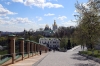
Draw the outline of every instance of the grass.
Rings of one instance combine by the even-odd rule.
[[[6,62],[12,58],[10,57],[8,57],[0,61],[0,65]]]
[[[100,50],[89,50],[87,51],[80,51],[81,54],[86,54],[84,55],[92,56],[98,58],[100,58]]]
[[[0,50],[0,55],[8,54],[8,50]]]

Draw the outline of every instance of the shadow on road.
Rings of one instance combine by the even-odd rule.
[[[80,57],[72,57],[72,59],[75,59],[83,61],[88,60],[87,58],[79,56]]]
[[[71,55],[73,56],[79,56],[79,54],[77,53],[73,54]]]
[[[100,65],[96,65],[95,62],[89,61],[89,59],[85,57],[81,56],[76,53],[71,55],[73,56],[71,58],[76,60],[83,61],[87,61],[88,59],[89,63],[78,63],[74,65],[76,66],[98,66]],[[90,62],[91,62],[91,63],[90,64]]]
[[[86,57],[81,56],[76,53],[77,54],[73,54],[71,58],[74,59],[83,61],[88,60]]]
[[[75,66],[98,66],[96,64],[92,64],[88,63],[90,64],[86,64],[78,63],[80,64],[75,64]]]

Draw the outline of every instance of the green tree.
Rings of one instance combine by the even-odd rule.
[[[33,36],[33,40],[37,42],[39,42],[39,39],[44,37],[41,35],[35,35],[37,36]]]
[[[71,38],[73,33],[74,33],[75,28],[73,26],[69,27],[65,27],[61,26],[63,27],[59,27],[57,31],[55,33],[55,37],[59,39],[61,44],[59,45],[62,47],[66,47],[67,41],[71,39],[69,38]]]
[[[80,4],[77,2],[75,6],[78,13],[79,14],[74,16],[77,17],[78,17],[78,22],[79,22],[77,34],[79,35],[77,35],[78,39],[77,37],[78,41],[81,41],[81,45],[84,45],[82,46],[86,45],[88,49],[93,49],[94,47],[94,46],[98,40],[99,39],[100,31],[100,25],[99,14],[98,16],[99,12],[99,8],[97,6],[98,2],[92,1],[94,0],[89,0],[89,1],[86,5],[82,4]]]

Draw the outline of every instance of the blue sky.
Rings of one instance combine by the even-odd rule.
[[[64,27],[72,26],[76,26],[77,24],[76,22],[72,22],[72,20],[75,20],[75,17],[73,16],[75,13],[75,4],[77,0],[0,0],[0,31],[4,31],[19,32],[24,30],[24,29],[28,30],[31,29],[36,30],[40,28],[44,28],[46,24],[50,25],[48,26],[52,28],[52,25],[54,21],[55,19],[57,24],[59,26],[66,26]],[[85,3],[89,0],[78,0],[80,4],[81,3]]]

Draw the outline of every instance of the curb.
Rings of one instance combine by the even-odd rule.
[[[36,62],[31,66],[37,66],[47,55],[48,57],[49,52],[48,54]]]
[[[81,46],[77,46],[74,50],[73,48],[73,51],[79,48]]]
[[[80,47],[80,45],[74,47],[70,50],[73,51]]]

